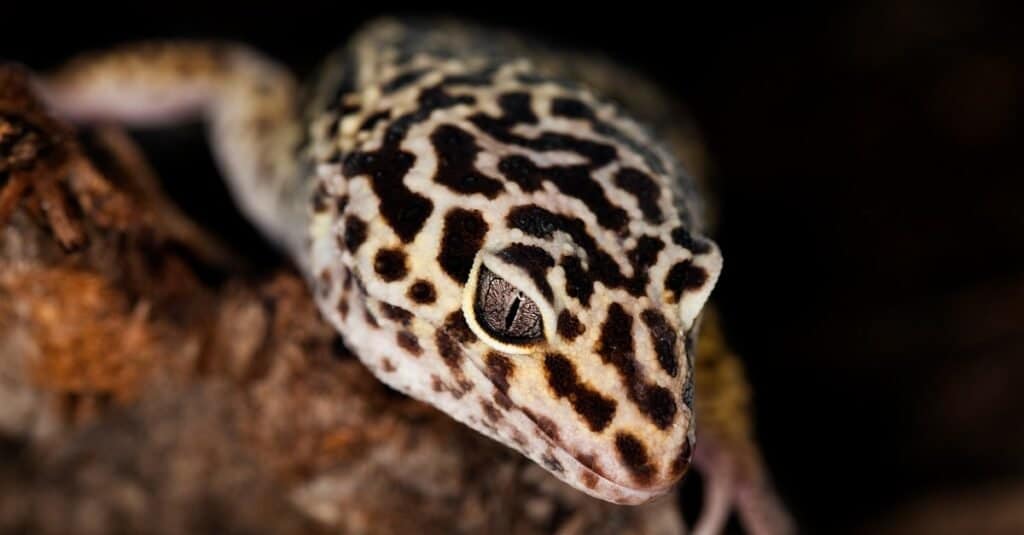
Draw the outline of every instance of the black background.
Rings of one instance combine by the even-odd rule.
[[[915,0],[878,0],[847,7],[789,8],[703,2],[656,8],[631,2],[587,9],[502,2],[441,11],[532,32],[554,42],[601,51],[654,77],[690,107],[704,134],[721,203],[720,241],[727,265],[717,292],[729,337],[747,360],[756,396],[759,433],[779,487],[808,533],[871,532],[902,508],[933,496],[1022,481],[1024,466],[1024,191],[1014,139],[1024,86],[1018,15],[985,3],[938,6]],[[35,12],[0,9],[0,56],[43,69],[80,50],[141,38],[206,37],[245,40],[307,75],[321,58],[370,16],[391,12],[426,13],[410,7],[366,9],[347,1],[322,4],[295,0],[264,5],[203,2],[139,4],[129,8],[90,4],[70,9],[49,5]],[[167,187],[200,219],[226,233],[249,235],[247,248],[258,258],[272,255],[241,220],[225,216],[226,196],[195,127],[152,137],[146,143],[164,176],[180,177]]]

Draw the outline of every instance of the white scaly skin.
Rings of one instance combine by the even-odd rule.
[[[214,149],[242,209],[308,273],[323,315],[343,334],[346,343],[381,381],[434,405],[470,427],[523,453],[569,484],[597,498],[624,504],[643,503],[669,490],[687,470],[694,450],[693,351],[702,309],[721,270],[721,257],[715,244],[699,236],[701,207],[692,182],[673,156],[639,123],[583,86],[559,80],[558,56],[517,38],[442,21],[403,23],[382,20],[367,27],[327,63],[304,102],[288,72],[247,49],[233,45],[174,43],[132,47],[81,59],[39,84],[55,111],[75,120],[114,119],[137,124],[159,124],[201,114],[209,121]],[[517,325],[531,325],[528,336],[511,336]]]

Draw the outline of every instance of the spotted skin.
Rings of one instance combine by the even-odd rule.
[[[213,143],[242,208],[307,271],[323,315],[341,332],[347,344],[382,382],[433,405],[472,428],[521,452],[563,481],[592,496],[621,504],[643,503],[668,491],[686,473],[695,451],[694,355],[702,311],[723,263],[717,246],[703,235],[704,208],[693,178],[681,167],[675,147],[599,92],[616,84],[569,67],[566,58],[522,38],[447,21],[384,21],[372,22],[329,59],[305,95],[283,71],[245,48],[171,44],[151,50],[145,68],[131,48],[79,61],[40,84],[53,107],[71,118],[116,118],[150,125],[199,113],[213,125]],[[173,88],[189,90],[176,109],[167,98]],[[130,107],[111,95],[112,87],[128,88]],[[203,59],[188,68],[188,56]]]

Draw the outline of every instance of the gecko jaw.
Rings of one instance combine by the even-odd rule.
[[[595,435],[578,428],[566,425],[566,419],[555,420],[544,415],[536,406],[531,410],[526,404],[520,405],[503,394],[508,388],[476,358],[469,358],[472,368],[487,378],[487,384],[495,389],[495,399],[503,398],[514,409],[507,412],[508,421],[514,421],[511,412],[520,412],[526,425],[517,429],[496,429],[470,420],[465,423],[527,456],[561,480],[578,490],[595,498],[622,505],[637,505],[649,502],[669,492],[683,477],[688,470],[692,455],[692,433],[685,434],[683,452],[672,459],[651,458],[648,467],[655,467],[643,478],[623,467],[622,448],[616,444],[631,433],[620,432]],[[518,370],[523,368],[522,359],[536,360],[536,356],[507,355],[518,360]],[[652,437],[642,437],[638,432],[639,441],[646,441]]]
[[[640,505],[656,499],[667,493],[681,481],[687,471],[689,463],[675,476],[658,485],[642,487],[616,481],[609,477],[594,465],[595,459],[591,456],[572,454],[566,446],[558,440],[545,434],[561,454],[572,460],[570,463],[561,462],[570,466],[569,472],[573,472],[578,475],[572,480],[556,472],[549,470],[560,479],[576,489],[592,497],[620,505]],[[544,433],[543,426],[534,420],[538,432]],[[543,466],[547,465],[543,459],[534,459]]]

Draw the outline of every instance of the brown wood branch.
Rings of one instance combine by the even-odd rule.
[[[95,133],[98,143],[111,155],[116,172],[127,179],[127,186],[137,190],[137,197],[143,200],[151,207],[153,212],[160,214],[162,227],[171,237],[184,243],[189,243],[204,260],[227,269],[237,269],[244,265],[244,261],[225,244],[198,226],[181,211],[164,193],[158,176],[139,148],[123,130],[107,126],[98,128]]]
[[[82,246],[85,237],[81,224],[72,214],[71,202],[66,192],[60,185],[74,162],[85,158],[75,139],[73,129],[46,114],[43,104],[32,94],[27,71],[19,66],[2,64],[0,68],[0,128],[0,172],[8,174],[9,180],[0,192],[0,225],[5,225],[23,196],[31,192],[37,196],[47,222],[61,246],[69,250]]]

